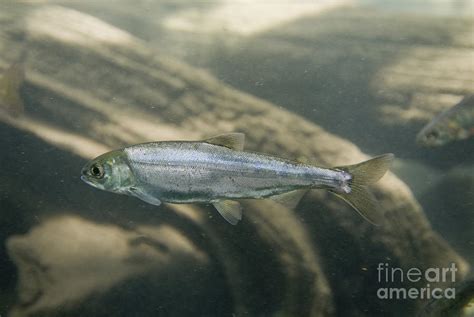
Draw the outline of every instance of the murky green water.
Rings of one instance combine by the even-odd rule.
[[[437,115],[474,93],[474,9],[472,1],[243,1],[111,1],[79,2],[48,1],[0,2],[0,136],[3,146],[0,152],[0,226],[1,316],[472,316],[473,283],[471,269],[474,259],[474,138],[459,132],[460,121],[449,123],[458,140],[435,148],[422,147],[414,141],[418,132]],[[379,202],[380,226],[374,226],[358,215],[352,208],[325,190],[310,190],[293,209],[267,199],[241,201],[243,218],[235,227],[227,223],[210,203],[151,205],[134,197],[99,190],[80,181],[83,164],[100,154],[137,143],[171,140],[201,140],[230,131],[245,133],[244,149],[324,167],[354,164],[383,153],[395,153],[391,172],[370,188]]]

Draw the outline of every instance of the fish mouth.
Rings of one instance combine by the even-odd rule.
[[[92,185],[93,185],[91,181],[84,175],[82,175],[81,174],[80,179],[87,184]]]

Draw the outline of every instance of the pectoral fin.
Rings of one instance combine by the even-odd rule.
[[[241,206],[238,202],[230,200],[221,200],[223,201],[219,201],[213,202],[213,204],[218,211],[230,224],[235,225],[242,219],[242,215]]]
[[[306,188],[301,190],[296,190],[285,193],[279,195],[271,196],[270,199],[290,209],[294,209],[297,205],[301,199],[306,193],[307,192]]]
[[[229,134],[224,134],[213,137],[206,140],[204,141],[207,143],[227,147],[231,149],[242,151],[244,147],[245,135],[242,133],[227,133]]]
[[[135,188],[133,188],[128,192],[132,195],[150,204],[157,206],[161,205],[161,201],[153,195],[143,190]]]

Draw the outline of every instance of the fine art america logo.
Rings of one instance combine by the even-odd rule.
[[[392,267],[387,263],[379,263],[377,268],[378,278],[378,282],[384,286],[377,289],[377,297],[381,299],[438,299],[442,298],[451,299],[455,299],[455,287],[450,287],[444,288],[432,287],[432,284],[445,283],[452,286],[456,279],[456,273],[458,270],[454,262],[448,267],[435,268],[434,267],[423,270],[416,268],[403,269],[398,267]],[[417,283],[417,285],[424,285],[424,287],[390,287],[396,285],[407,285],[410,283]]]

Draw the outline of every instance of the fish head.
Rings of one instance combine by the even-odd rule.
[[[417,144],[427,147],[436,147],[444,145],[452,140],[452,132],[448,129],[442,125],[431,125],[429,124],[422,129],[418,134],[416,138]]]
[[[115,150],[101,155],[87,163],[82,169],[81,174],[81,179],[86,183],[96,188],[107,191],[119,193],[126,193],[130,187],[134,185],[134,179],[133,174],[128,164],[128,161],[125,152],[122,150]]]

